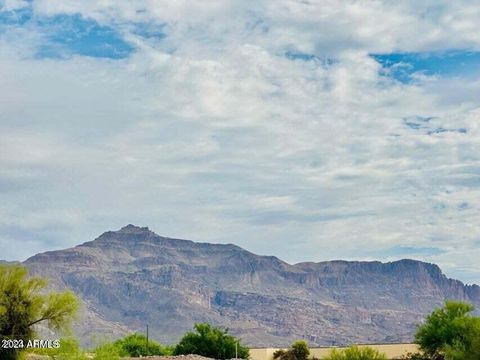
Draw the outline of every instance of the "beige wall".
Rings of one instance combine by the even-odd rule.
[[[418,351],[418,347],[414,344],[383,344],[381,345],[365,345],[373,348],[383,353],[385,353],[388,359],[395,359],[399,358],[409,352],[414,352]],[[279,349],[271,348],[262,348],[260,349],[250,349],[250,356],[251,360],[273,360],[273,353]],[[310,348],[311,355],[321,359],[329,353],[333,348],[326,348]],[[340,346],[336,349],[342,349]],[[364,345],[359,345],[360,348]]]

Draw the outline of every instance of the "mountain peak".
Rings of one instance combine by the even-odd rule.
[[[130,234],[149,233],[152,231],[147,227],[140,227],[132,224],[128,224],[117,231],[117,233]]]

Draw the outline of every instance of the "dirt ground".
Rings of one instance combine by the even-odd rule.
[[[180,355],[176,356],[152,356],[140,358],[124,358],[121,360],[140,360],[138,359],[147,360],[211,360],[213,359],[197,355]]]

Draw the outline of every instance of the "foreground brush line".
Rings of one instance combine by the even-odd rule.
[[[176,346],[161,345],[160,343],[147,338],[142,334],[132,334],[112,342],[104,343],[89,351],[82,351],[77,340],[73,338],[60,339],[61,346],[57,349],[42,349],[34,351],[35,355],[44,356],[49,359],[62,360],[115,360],[133,358],[148,358],[152,357],[157,358],[167,359],[171,358],[188,359],[193,356],[196,358],[225,359],[248,359],[250,350],[241,344],[239,340],[228,334],[228,330],[224,330],[205,323],[200,324],[196,324],[193,331],[187,332]]]
[[[387,360],[386,355],[370,347],[364,347],[360,348],[356,346],[354,346],[344,349],[332,349],[329,354],[321,359],[328,360],[349,360],[353,359],[378,360]],[[273,355],[273,360],[319,360],[319,358],[310,355],[310,350],[306,342],[302,340],[300,340],[293,343],[289,349],[285,350],[277,350]]]

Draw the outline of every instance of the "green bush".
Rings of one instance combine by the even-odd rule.
[[[127,336],[114,342],[114,346],[118,349],[121,356],[140,357],[140,356],[165,355],[169,355],[173,352],[169,347],[165,347],[156,342],[149,339],[147,352],[147,340],[145,335],[135,333]]]
[[[471,304],[455,301],[446,301],[444,307],[436,310],[427,316],[425,323],[418,327],[415,337],[415,341],[426,355],[428,359],[435,360],[480,360],[480,318],[469,315],[475,309]]]
[[[364,347],[352,346],[342,350],[333,349],[328,356],[323,359],[325,360],[387,360],[385,354],[381,353],[377,350],[370,347]]]
[[[95,353],[94,360],[119,360],[121,356],[125,356],[120,354],[120,352],[119,348],[112,343],[107,343],[97,347],[94,351]]]
[[[207,357],[218,359],[229,359],[237,357],[247,359],[249,355],[249,349],[240,344],[239,340],[229,334],[228,335],[228,330],[223,330],[217,327],[213,327],[206,323],[201,323],[194,326],[195,331],[186,333],[175,348],[174,355],[179,355],[196,354]]]
[[[302,340],[298,340],[291,345],[290,349],[286,350],[277,350],[273,355],[273,359],[284,360],[306,360],[310,354],[310,351],[307,342]]]

